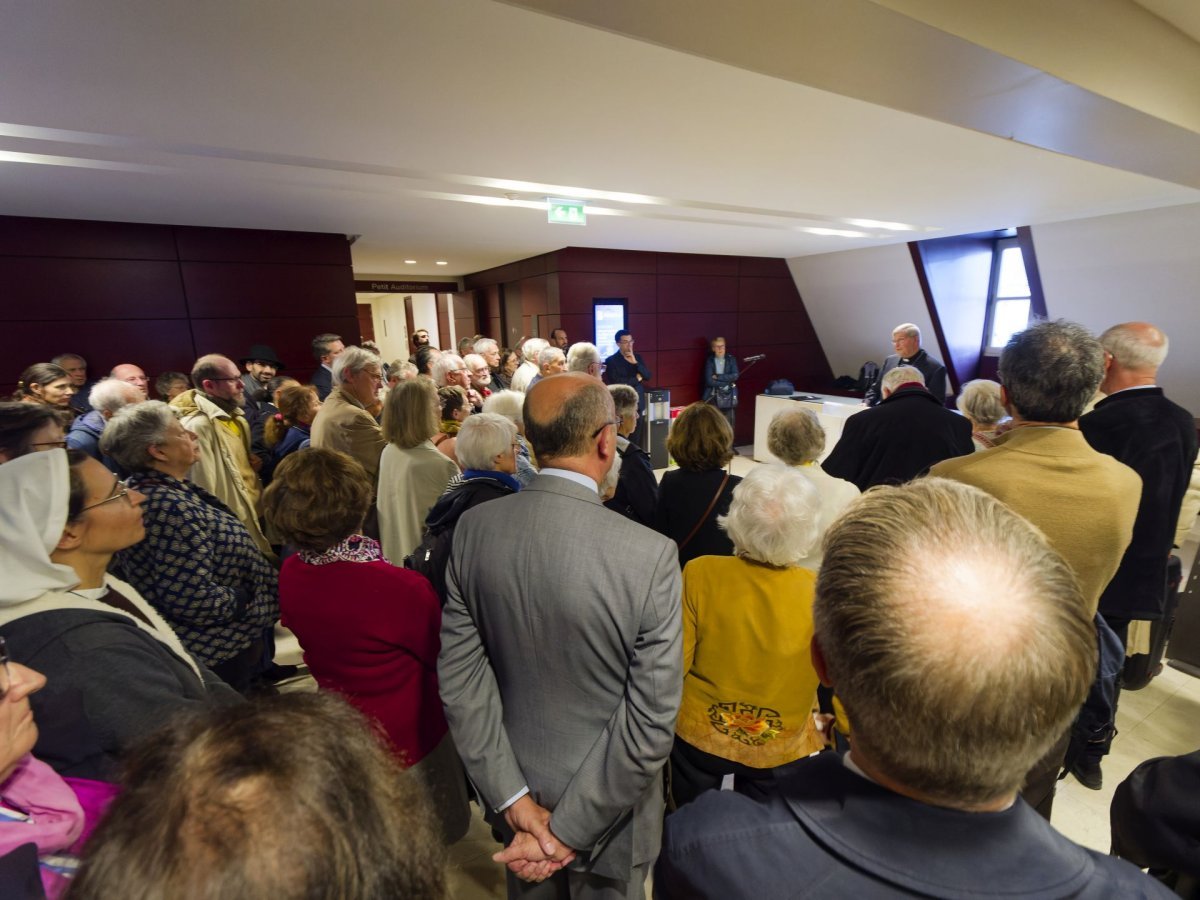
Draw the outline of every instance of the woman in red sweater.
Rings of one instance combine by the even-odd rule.
[[[284,458],[263,498],[266,515],[297,553],[286,560],[279,577],[281,621],[297,635],[309,668],[321,689],[337,692],[380,726],[401,762],[423,781],[441,821],[443,838],[448,845],[462,837],[470,824],[463,771],[444,716],[436,675],[441,612],[439,600],[425,577],[390,564],[383,557],[377,542],[358,533],[374,496],[371,480],[361,465],[346,454],[311,447]]]

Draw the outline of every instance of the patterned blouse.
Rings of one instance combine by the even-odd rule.
[[[245,649],[279,618],[278,573],[259,550],[247,529],[223,503],[200,487],[156,471],[135,473],[129,485],[147,496],[144,511],[146,534],[144,540],[117,553],[114,563],[119,576],[130,583],[171,625],[188,651],[209,666],[227,661]]]

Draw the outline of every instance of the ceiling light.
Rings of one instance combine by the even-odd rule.
[[[799,230],[812,234],[824,236],[859,237],[868,237],[867,232],[819,227],[806,227]]]
[[[443,260],[439,260],[434,263],[439,266],[444,266],[448,265],[448,262]]]
[[[404,262],[406,264],[416,264],[418,260],[412,259],[405,259]]]
[[[864,228],[870,228],[895,231],[914,231],[915,227],[904,223],[883,221],[870,219],[846,219],[845,221],[849,224]]]

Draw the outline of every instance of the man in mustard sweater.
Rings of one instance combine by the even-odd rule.
[[[998,367],[1002,401],[1013,419],[1013,428],[999,438],[998,446],[934,465],[930,474],[962,481],[992,494],[1041,529],[1055,549],[1066,559],[1079,579],[1088,616],[1095,614],[1101,593],[1112,578],[1131,539],[1141,494],[1141,479],[1131,468],[1092,448],[1079,430],[1078,419],[1104,377],[1104,352],[1098,341],[1082,326],[1062,320],[1037,324],[1014,336],[1004,350]],[[1023,794],[1048,820],[1054,797],[1054,782],[1067,746],[1065,734],[1060,747],[1032,771]]]

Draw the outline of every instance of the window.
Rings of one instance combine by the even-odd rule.
[[[1032,299],[1024,258],[1016,237],[998,240],[994,255],[991,288],[989,292],[985,352],[994,355],[999,354],[1013,334],[1025,329],[1029,323]]]

